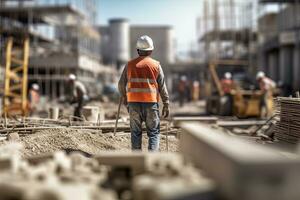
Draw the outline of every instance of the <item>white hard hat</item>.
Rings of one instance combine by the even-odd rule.
[[[230,72],[226,72],[224,76],[226,79],[231,79],[232,78],[232,74]]]
[[[256,79],[259,79],[265,77],[265,73],[261,71],[259,71],[256,76]]]
[[[37,90],[39,90],[39,85],[35,83],[33,84],[32,85],[32,89]]]
[[[76,80],[76,75],[72,74],[69,74],[68,79],[71,80]]]
[[[182,81],[186,81],[187,79],[188,78],[184,75],[182,76],[181,76],[180,80]]]
[[[148,51],[152,51],[154,48],[153,40],[148,36],[146,35],[144,35],[140,37],[137,41],[136,48],[139,50]]]

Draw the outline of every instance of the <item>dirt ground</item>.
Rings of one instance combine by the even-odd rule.
[[[115,136],[111,133],[105,134],[101,134],[97,131],[83,130],[77,130],[71,129],[65,128],[67,129],[54,129],[48,130],[38,131],[33,134],[26,135],[20,138],[21,142],[23,145],[24,149],[22,153],[25,156],[37,155],[41,154],[54,152],[59,150],[74,151],[80,151],[89,154],[96,154],[99,152],[108,150],[125,151],[130,151],[130,133],[120,133]],[[169,136],[168,145],[169,151],[174,152],[178,151],[178,140],[173,136]],[[160,151],[166,151],[166,136],[161,135],[160,147]],[[144,133],[143,140],[143,150],[146,151],[147,149],[147,144],[148,142],[147,137]]]

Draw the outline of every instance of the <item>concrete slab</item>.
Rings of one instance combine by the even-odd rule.
[[[235,137],[226,136],[218,130],[212,129],[204,125],[189,123],[182,124],[183,134],[181,135],[180,148],[182,153],[186,161],[192,162],[198,167],[202,169],[216,182],[221,195],[229,199],[236,200],[264,200],[268,199],[277,200],[287,199],[292,200],[297,200],[300,196],[300,188],[299,184],[300,176],[300,157],[293,158],[282,155],[280,152],[260,145],[246,142]]]
[[[172,118],[174,125],[174,127],[180,127],[180,123],[185,122],[199,122],[213,124],[217,123],[218,118],[216,117],[210,117],[198,116],[200,117],[192,116],[186,116],[182,117],[173,117],[173,120]]]
[[[116,167],[129,167],[133,170],[134,174],[137,174],[142,173],[146,171],[146,161],[145,154],[142,152],[104,152],[94,156],[95,159],[102,165],[106,165]]]

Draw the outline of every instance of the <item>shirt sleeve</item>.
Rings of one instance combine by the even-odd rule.
[[[124,68],[124,69],[119,80],[118,84],[118,88],[119,92],[123,97],[126,96],[126,92],[127,80],[127,64]]]
[[[164,74],[161,66],[159,64],[159,74],[157,78],[158,87],[159,91],[163,104],[169,104],[169,96],[166,85],[165,80]]]

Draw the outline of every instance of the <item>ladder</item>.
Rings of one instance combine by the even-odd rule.
[[[6,51],[6,63],[4,85],[3,108],[3,114],[5,117],[10,116],[18,116],[16,115],[27,116],[28,114],[28,102],[27,98],[28,82],[28,73],[29,51],[29,38],[25,38],[21,45],[21,48],[16,45],[14,45],[14,41],[12,37],[9,37],[7,42]]]

